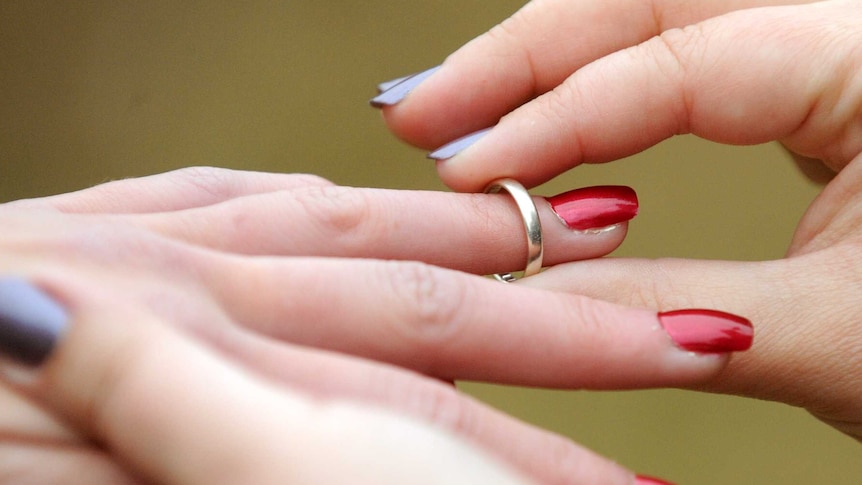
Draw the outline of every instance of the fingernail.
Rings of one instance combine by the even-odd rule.
[[[488,128],[477,131],[455,140],[441,147],[427,155],[428,158],[436,160],[445,160],[453,157],[473,144],[489,132],[493,128]]]
[[[48,295],[23,279],[17,278],[2,278],[0,282],[0,354],[18,363],[33,366],[41,364],[52,352],[60,336],[67,325],[68,317],[64,308]]]
[[[438,70],[440,66],[436,66],[422,72],[385,82],[378,85],[378,89],[383,91],[369,101],[371,106],[379,108],[394,105],[401,101],[417,86]]]
[[[676,345],[685,350],[702,353],[722,353],[749,350],[753,340],[753,328],[750,321],[740,316],[714,310],[696,309],[688,309],[658,313],[659,321]]]
[[[657,478],[640,475],[635,478],[635,485],[675,485],[670,482],[665,481]]]
[[[377,85],[378,94],[382,93],[388,90],[412,76],[413,74],[406,76],[404,76],[387,81],[382,82]]]
[[[552,209],[568,228],[576,230],[583,230],[603,228],[615,225],[632,219],[637,215],[639,207],[636,193],[632,188],[625,186],[596,186],[577,189],[554,196],[547,199]]]

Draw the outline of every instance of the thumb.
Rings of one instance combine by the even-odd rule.
[[[860,391],[862,378],[853,349],[862,343],[862,329],[858,327],[859,310],[855,308],[858,275],[848,255],[830,254],[831,250],[816,252],[793,258],[759,262],[740,262],[673,259],[614,259],[594,260],[556,266],[539,275],[523,280],[523,284],[581,294],[626,305],[648,307],[662,311],[691,307],[720,308],[749,317],[758,331],[758,338],[747,352],[735,354],[727,366],[709,380],[688,387],[715,392],[741,395],[782,402],[804,408],[828,422],[862,423]],[[849,434],[862,435],[862,426]]]
[[[0,279],[0,353],[8,359],[3,364],[4,377],[92,436],[121,461],[154,482],[167,484],[342,483],[349,477],[352,483],[527,483],[452,438],[400,417],[342,404],[317,404],[303,395],[280,388],[259,379],[146,314],[106,301],[98,302],[93,289],[46,283],[37,286],[19,278]]]

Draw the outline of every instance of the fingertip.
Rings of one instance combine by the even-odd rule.
[[[24,366],[35,367],[41,365],[54,351],[69,322],[69,313],[51,294],[22,277],[0,277],[0,354]]]
[[[629,227],[629,222],[638,214],[638,204],[636,192],[628,186],[589,186],[568,191],[549,197],[537,197],[536,205],[539,210],[545,235],[546,261],[549,265],[602,257],[614,251],[625,240]]]
[[[372,105],[381,108],[384,121],[392,133],[405,142],[425,150],[434,150],[460,137],[493,125],[504,115],[514,109],[532,96],[532,90],[520,87],[524,82],[513,79],[517,74],[505,73],[494,67],[490,61],[477,63],[474,58],[461,60],[454,54],[441,65],[428,70],[429,74],[422,78],[409,78],[372,99]],[[384,98],[392,101],[383,104]],[[406,91],[402,97],[400,91]]]
[[[746,318],[725,312],[706,309],[685,309],[658,313],[658,317],[662,326],[677,346],[685,350],[703,353],[726,353],[749,350],[753,342],[754,332],[752,323]]]
[[[400,103],[414,90],[435,74],[439,70],[441,66],[435,66],[423,71],[380,83],[377,87],[379,94],[372,98],[369,102],[372,107],[379,108],[390,106],[394,106]]]

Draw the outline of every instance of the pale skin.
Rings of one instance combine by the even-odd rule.
[[[72,194],[0,204],[0,265],[3,275],[28,279],[69,309],[71,329],[29,386],[8,382],[0,394],[2,400],[0,477],[13,484],[25,479],[41,483],[323,483],[349,480],[353,483],[452,483],[454,476],[472,483],[633,483],[635,474],[558,436],[510,418],[463,395],[446,381],[463,378],[568,387],[621,388],[688,384],[711,379],[729,362],[728,354],[696,354],[678,348],[659,324],[654,310],[623,307],[588,298],[502,283],[477,275],[513,269],[523,262],[525,246],[522,224],[507,196],[343,188],[313,176],[251,173],[199,168],[106,184]],[[547,261],[554,263],[607,254],[622,241],[627,224],[586,232],[571,231],[537,198],[548,244]],[[528,369],[512,370],[514,360],[531,363]]]
[[[439,71],[415,88],[400,104],[383,109],[387,124],[397,135],[418,146],[433,149],[474,130],[496,125],[489,133],[454,157],[437,163],[442,180],[458,191],[476,191],[491,179],[507,175],[534,186],[580,164],[606,162],[637,152],[676,134],[689,133],[720,143],[747,144],[780,141],[812,178],[829,182],[800,222],[784,259],[755,263],[685,260],[599,260],[561,265],[523,283],[527,286],[569,292],[620,304],[662,309],[684,306],[718,307],[751,318],[758,330],[757,344],[716,376],[691,387],[785,402],[805,409],[845,433],[862,440],[862,368],[860,358],[862,306],[859,299],[862,231],[862,64],[862,3],[850,1],[800,2],[774,1],[593,1],[537,0],[449,57]]]
[[[333,217],[318,232],[284,235],[273,222],[273,212],[311,224],[321,219],[316,204],[294,203],[298,192],[328,185],[320,180],[236,175],[243,183],[197,187],[167,176],[48,199],[6,205],[0,212],[4,227],[0,264],[5,272],[25,276],[68,305],[74,317],[72,331],[32,385],[4,388],[4,445],[20,457],[8,477],[33,477],[41,483],[137,483],[214,483],[227,459],[235,473],[220,483],[338,480],[329,460],[336,448],[342,463],[362,463],[391,453],[412,464],[434,455],[434,469],[369,467],[368,483],[452,483],[452,473],[471,483],[633,483],[633,474],[566,441],[502,416],[460,395],[438,379],[463,378],[575,388],[686,387],[775,399],[801,406],[845,432],[860,438],[860,371],[854,350],[862,341],[857,322],[860,163],[859,106],[862,87],[853,51],[860,43],[860,7],[850,1],[728,12],[764,2],[537,2],[452,56],[440,71],[384,115],[396,134],[422,147],[434,148],[471,131],[501,122],[491,133],[455,158],[439,163],[441,177],[456,190],[476,191],[498,176],[512,176],[532,186],[582,162],[609,161],[685,131],[728,144],[781,140],[790,150],[839,172],[802,220],[785,259],[762,263],[614,260],[562,263],[607,254],[623,239],[620,229],[586,240],[548,222],[549,263],[558,265],[541,275],[510,286],[467,274],[511,270],[523,259],[518,222],[503,197],[412,194],[397,201],[419,200],[429,222],[454,210],[507,222],[477,227],[494,233],[444,234],[453,241],[495,241],[492,247],[446,252],[426,242],[442,225],[406,228],[416,243],[392,246],[369,238],[361,217]],[[732,358],[681,353],[657,327],[654,311],[684,306],[718,308],[750,317],[759,328],[755,348]],[[435,427],[350,404],[322,405],[308,396],[383,406]],[[286,469],[284,455],[298,452],[285,437],[296,433],[307,439],[299,468]],[[400,442],[387,441],[381,430],[401,429],[423,447],[418,458]],[[543,349],[528,367],[494,365],[527,348]],[[284,304],[288,290],[321,297],[320,304]],[[236,414],[255,417],[247,426],[212,433]],[[408,224],[417,218],[371,211],[377,222]],[[367,193],[373,207],[394,207],[391,193]],[[531,315],[530,332],[495,316]],[[442,280],[462,290],[456,308],[442,292]],[[334,422],[364,448],[326,434]],[[252,245],[230,237],[238,224],[255,235]],[[396,312],[397,320],[365,310],[388,294],[394,299],[370,307]],[[156,393],[188,405],[167,409],[157,406]],[[362,340],[363,335],[394,330],[399,339]],[[363,258],[414,259],[433,264],[386,262]],[[348,335],[347,315],[364,331]],[[560,340],[561,333],[584,345],[576,349]],[[726,48],[722,36],[747,48]],[[478,304],[499,314],[468,310]],[[465,451],[463,441],[487,454]],[[241,448],[255,453],[225,456]],[[486,86],[518,87],[499,92]],[[362,466],[345,470],[353,478]]]

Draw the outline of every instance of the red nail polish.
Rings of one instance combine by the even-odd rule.
[[[714,310],[696,309],[688,309],[661,313],[657,314],[661,324],[676,344],[686,350],[704,353],[721,353],[747,350],[751,346],[753,338],[753,327],[749,320],[739,316]]]
[[[637,215],[639,206],[637,196],[634,190],[625,186],[598,186],[577,189],[554,196],[547,199],[554,211],[569,228],[577,230],[597,229],[614,225],[630,220]]]
[[[640,476],[635,477],[635,481],[636,485],[675,485],[669,482],[652,477],[644,476]]]

